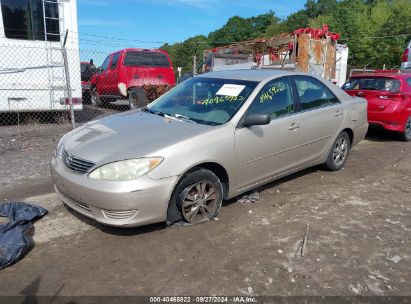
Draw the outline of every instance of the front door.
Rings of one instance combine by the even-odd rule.
[[[237,167],[237,192],[271,178],[274,176],[290,170],[298,164],[298,150],[300,133],[299,122],[294,114],[295,107],[291,82],[289,77],[284,77],[271,81],[265,85],[251,105],[245,115],[253,113],[269,113],[272,117],[270,124],[259,126],[244,127],[236,129],[235,134],[236,163]]]
[[[110,56],[107,56],[103,63],[101,67],[101,72],[99,75],[97,87],[98,89],[98,94],[101,96],[109,95],[109,92],[107,86],[107,81],[109,73],[109,68],[110,60],[112,55],[108,55]]]
[[[108,72],[107,70],[106,83],[107,95],[120,95],[119,89],[118,86],[118,82],[119,74],[118,76],[119,65],[119,61],[121,53],[122,52],[118,52],[113,55]]]

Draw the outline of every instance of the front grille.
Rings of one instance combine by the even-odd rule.
[[[121,211],[107,210],[103,210],[103,213],[106,218],[112,219],[123,220],[131,218],[135,216],[138,211],[139,210],[127,210]]]
[[[91,168],[95,166],[95,163],[76,157],[69,153],[65,150],[63,150],[62,157],[63,161],[67,167],[76,172],[81,173],[85,173],[89,172]]]
[[[79,201],[73,199],[60,191],[61,190],[57,188],[59,187],[55,187],[57,194],[63,199],[64,199],[70,203],[75,205],[85,210],[90,212],[91,211],[88,205]]]

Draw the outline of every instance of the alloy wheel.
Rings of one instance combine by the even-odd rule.
[[[97,94],[96,89],[92,89],[90,96],[90,102],[92,106],[96,106],[97,104]]]
[[[339,166],[344,162],[348,152],[348,143],[346,139],[342,137],[335,143],[333,154],[333,159],[336,165]]]
[[[215,213],[215,209],[217,208],[217,192],[213,184],[209,182],[203,181],[204,182],[199,182],[189,187],[186,193],[182,202],[182,214],[185,220],[192,224],[197,224],[209,220],[211,216]]]

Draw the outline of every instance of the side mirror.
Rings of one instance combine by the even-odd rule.
[[[255,125],[268,125],[271,121],[271,115],[269,114],[260,113],[256,114],[250,114],[246,116],[243,122],[243,124],[245,127],[249,127]]]

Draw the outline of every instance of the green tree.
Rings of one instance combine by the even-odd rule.
[[[238,16],[231,17],[223,27],[213,32],[208,35],[208,41],[214,46],[219,46],[233,42],[243,41],[253,39],[264,36],[266,29],[272,22],[273,18],[276,18],[273,12],[269,12],[269,13],[256,16],[256,17],[247,18],[243,18]]]
[[[360,67],[366,66],[380,68],[385,64],[389,67],[400,65],[400,57],[405,47],[405,43],[411,39],[411,26],[409,20],[411,20],[411,0],[307,0],[305,8],[290,15],[282,21],[272,11],[254,17],[246,18],[235,16],[229,19],[225,25],[206,36],[195,36],[181,43],[163,46],[164,49],[168,50],[175,66],[182,66],[184,73],[192,72],[192,56],[196,53],[200,62],[204,50],[212,47],[221,46],[229,43],[276,35],[285,32],[290,32],[302,27],[320,27],[325,24],[329,25],[331,30],[341,34],[340,43],[346,43],[350,49],[349,65]]]
[[[206,49],[210,49],[211,45],[207,41],[207,36],[200,35],[188,39],[181,43],[170,44],[166,44],[161,47],[161,49],[166,50],[169,54],[174,66],[176,74],[177,72],[177,67],[182,67],[182,74],[192,73],[193,69],[193,56],[196,55],[198,59],[197,63],[201,64],[203,53]]]

